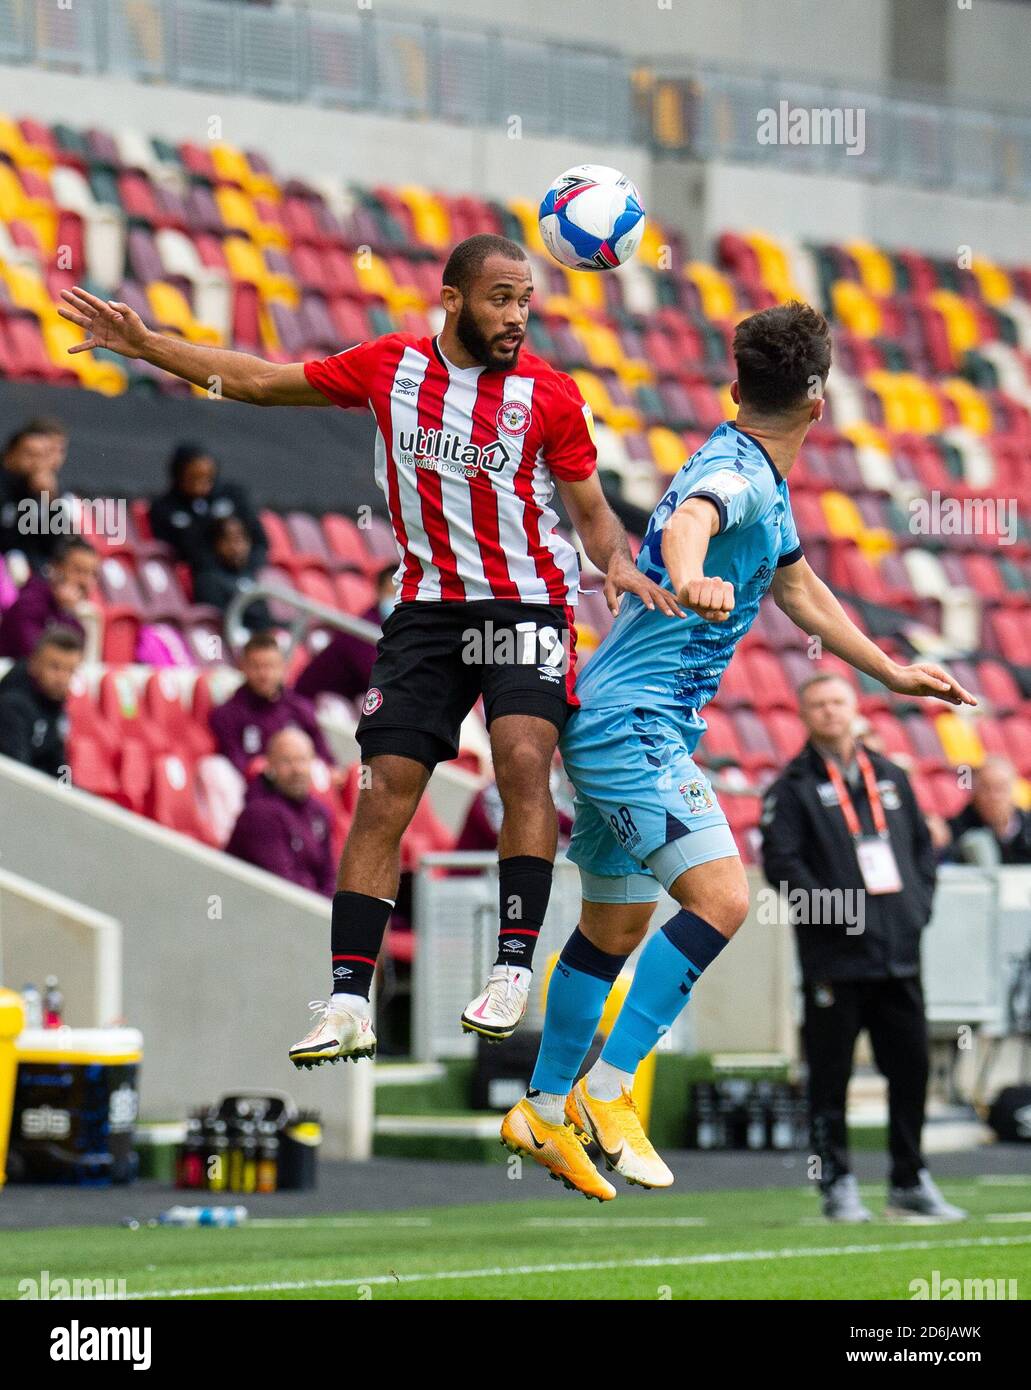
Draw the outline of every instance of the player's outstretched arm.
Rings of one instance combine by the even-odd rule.
[[[710,538],[719,529],[720,517],[714,504],[706,498],[696,496],[685,501],[667,521],[662,531],[662,556],[678,601],[709,622],[725,622],[733,610],[735,601],[733,585],[719,577],[704,575],[704,564]]]
[[[275,364],[249,354],[193,344],[179,338],[151,331],[127,304],[102,300],[78,286],[61,292],[62,305],[57,310],[61,316],[85,330],[87,337],[67,350],[72,354],[103,347],[130,359],[142,359],[217,396],[258,405],[290,405],[329,406],[331,402],[308,382],[301,363]]]
[[[771,591],[779,607],[807,634],[818,637],[826,650],[840,657],[857,669],[871,676],[896,693],[918,696],[932,696],[953,704],[977,705],[976,699],[942,668],[932,663],[917,663],[905,667],[893,661],[872,641],[855,626],[832,591],[813,571],[804,558],[777,570]]]
[[[606,575],[604,593],[611,612],[618,615],[622,591],[636,593],[648,609],[657,608],[668,616],[685,616],[671,593],[645,576],[635,565],[623,526],[607,502],[597,475],[592,473],[588,478],[576,481],[559,480],[558,485],[566,510],[591,562]]]

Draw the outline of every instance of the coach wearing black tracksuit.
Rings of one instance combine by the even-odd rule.
[[[962,1213],[946,1204],[926,1173],[920,1147],[929,1066],[927,1032],[920,975],[920,938],[931,912],[936,877],[935,854],[926,825],[903,769],[854,740],[855,696],[842,678],[820,673],[799,690],[801,715],[811,737],[766,794],[762,819],[762,866],[769,884],[787,894],[798,947],[804,994],[803,1044],[808,1065],[812,1141],[818,1157],[825,1215],[839,1221],[871,1220],[848,1166],[846,1099],[857,1035],[866,1028],[877,1066],[889,1083],[890,1214],[933,1214],[958,1220]]]

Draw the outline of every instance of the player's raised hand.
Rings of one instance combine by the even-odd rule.
[[[70,290],[63,290],[60,295],[65,304],[58,307],[58,314],[85,330],[88,336],[83,342],[71,346],[67,351],[72,354],[96,348],[106,348],[128,358],[141,357],[148,330],[142,320],[127,304],[113,301],[104,301],[76,285]]]
[[[930,663],[918,663],[899,667],[888,687],[897,693],[925,697],[935,697],[955,705],[977,705],[978,701],[941,667]]]
[[[680,589],[677,595],[679,602],[685,607],[693,611],[705,620],[712,622],[725,622],[734,608],[735,600],[733,584],[718,577],[703,576],[690,580]]]
[[[657,609],[668,616],[685,617],[684,613],[671,592],[649,579],[630,561],[618,554],[610,564],[606,577],[603,591],[610,611],[615,615],[619,614],[621,593],[630,592],[637,595],[649,610]]]

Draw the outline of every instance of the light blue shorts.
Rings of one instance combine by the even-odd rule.
[[[630,706],[578,710],[567,723],[560,744],[564,765],[576,792],[574,827],[568,857],[580,867],[584,898],[597,902],[628,903],[657,901],[660,885],[667,890],[684,871],[709,861],[738,855],[736,843],[708,779],[691,757],[701,732],[674,715]]]

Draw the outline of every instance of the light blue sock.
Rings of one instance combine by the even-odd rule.
[[[568,1094],[596,1033],[603,1009],[613,983],[625,963],[626,957],[609,954],[594,946],[577,927],[564,947],[549,981],[543,1035],[528,1094],[532,1101],[535,1091],[554,1096]]]
[[[638,962],[631,987],[601,1054],[602,1061],[631,1074],[678,1017],[688,1000],[695,981],[727,943],[727,939],[696,914],[683,908],[651,937]]]

